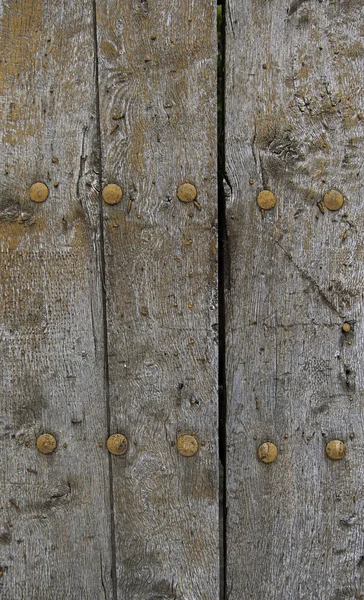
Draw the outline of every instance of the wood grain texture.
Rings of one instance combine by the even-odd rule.
[[[217,354],[216,153],[216,57],[215,2],[177,1],[104,0],[97,3],[98,42],[103,185],[115,183],[124,188],[123,200],[115,206],[104,205],[104,220],[110,395],[111,431],[126,434],[130,449],[124,457],[112,457],[114,489],[118,598],[128,600],[215,600],[219,597],[218,540]],[[178,436],[192,433],[198,438],[199,450],[195,456],[185,457],[178,453],[176,445]],[[198,205],[180,202],[176,195],[177,187],[186,181],[196,185]]]
[[[74,2],[30,0],[0,1],[0,96],[1,148],[0,185],[0,468],[0,597],[9,600],[35,600],[75,598],[111,598],[111,557],[108,452],[103,446],[107,436],[107,416],[104,389],[104,364],[102,298],[99,271],[99,210],[94,150],[96,133],[93,13],[91,3],[85,0]],[[46,432],[53,434],[59,444],[53,454],[41,455],[36,448],[37,436]],[[41,205],[29,200],[29,188],[35,181],[43,181],[49,186],[49,199]]]
[[[228,396],[227,595],[230,600],[246,598],[341,600],[364,597],[363,562],[363,471],[364,451],[363,410],[364,379],[363,360],[363,134],[363,3],[359,1],[251,1],[227,0],[226,96],[227,218],[230,275],[227,287],[227,390]],[[267,465],[257,461],[257,448],[264,440],[276,443],[279,451],[277,462]],[[322,204],[324,193],[332,188],[341,191],[346,199],[342,210],[330,213]],[[325,455],[325,443],[331,439],[340,439],[346,444],[346,458],[333,463]],[[269,189],[277,196],[276,208],[263,214],[257,206],[256,196],[263,189]],[[341,328],[344,320],[352,324],[352,333],[344,335]]]

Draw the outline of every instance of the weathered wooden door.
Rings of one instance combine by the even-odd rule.
[[[216,28],[217,6],[213,0],[0,0],[0,112],[1,128],[0,202],[0,598],[6,600],[86,599],[95,600],[204,600],[260,598],[338,600],[364,598],[363,567],[363,373],[361,343],[363,332],[361,179],[363,160],[363,5],[362,1],[228,0],[221,8],[219,62]]]
[[[1,287],[1,470],[0,595],[3,600],[57,598],[115,599],[218,598],[219,584],[217,401],[217,275],[216,224],[217,202],[216,135],[216,8],[214,2],[118,1],[2,0],[1,5],[1,197],[0,201]],[[188,201],[195,188],[197,197]]]
[[[364,598],[364,561],[363,514],[364,505],[363,358],[363,160],[364,152],[363,1],[248,0],[226,0],[226,82],[225,113],[227,259],[225,265],[227,296],[227,597],[231,600],[246,598],[338,600]],[[266,464],[256,458],[258,447],[268,441],[278,448],[277,461]],[[346,455],[342,460],[330,460],[324,449],[333,439],[344,444]],[[255,200],[264,189],[269,193],[259,196],[259,202],[269,210],[260,209]],[[342,453],[342,444],[333,445]],[[332,444],[326,449],[331,457]]]

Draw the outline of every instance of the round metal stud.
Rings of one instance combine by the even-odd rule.
[[[257,201],[259,207],[264,210],[269,210],[273,208],[275,206],[276,202],[276,198],[274,194],[270,191],[268,190],[263,190],[258,194]]]
[[[109,184],[104,187],[104,188],[102,192],[102,196],[104,201],[108,204],[110,205],[114,205],[120,202],[121,199],[123,194],[121,187],[116,184]]]
[[[196,199],[197,193],[195,186],[189,183],[184,183],[178,187],[177,194],[178,198],[183,202],[187,203],[192,202]]]
[[[186,434],[179,437],[177,441],[177,448],[180,453],[184,456],[188,457],[192,456],[196,454],[198,450],[198,441],[194,436]]]
[[[278,451],[277,446],[273,443],[269,442],[265,442],[260,445],[257,452],[259,460],[262,462],[267,464],[275,461],[278,455]]]
[[[345,455],[346,452],[344,443],[342,441],[338,440],[332,440],[326,444],[326,453],[328,457],[332,460],[338,460],[342,459]]]
[[[43,454],[49,454],[53,452],[56,448],[57,444],[56,440],[53,435],[45,433],[47,434],[45,434],[40,435],[37,439],[37,443],[36,441],[37,449]]]
[[[49,191],[47,185],[42,182],[35,182],[37,183],[32,184],[30,188],[29,193],[31,200],[38,203],[44,202],[48,197]]]
[[[325,194],[324,197],[324,203],[327,209],[331,211],[335,211],[340,209],[343,205],[344,199],[342,195],[339,191],[335,190],[331,190]]]
[[[122,434],[112,434],[107,441],[107,447],[110,453],[118,456],[123,455],[127,452],[128,446],[128,441],[126,437]]]

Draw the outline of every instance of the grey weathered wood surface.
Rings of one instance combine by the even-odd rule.
[[[104,219],[111,431],[124,433],[130,442],[126,456],[112,458],[118,597],[133,600],[174,598],[180,600],[215,600],[219,597],[217,397],[217,279],[216,226],[217,204],[216,133],[216,48],[215,3],[211,0],[204,2],[144,2],[108,0],[98,4],[97,16],[102,158],[102,184],[115,183],[123,187],[124,195],[119,205],[104,207]],[[176,446],[177,437],[185,433],[194,433],[200,444],[198,455],[189,458],[179,455]],[[196,186],[200,208],[180,202],[176,195],[178,185],[188,180]]]
[[[0,95],[1,149],[0,194],[0,368],[1,375],[0,412],[0,597],[7,600],[35,600],[75,598],[111,598],[111,537],[108,456],[104,443],[107,436],[107,415],[104,388],[104,362],[102,300],[99,261],[100,240],[97,162],[95,154],[97,132],[95,106],[94,23],[91,1],[83,0],[69,3],[16,0],[0,2]],[[51,455],[40,455],[35,446],[37,435],[48,431],[56,437],[59,448]],[[29,200],[29,186],[40,179],[50,187],[49,199],[41,205]]]
[[[364,498],[363,367],[363,120],[357,117],[363,112],[363,1],[254,1],[227,0],[226,98],[227,216],[229,277],[227,283],[227,390],[228,394],[227,449],[228,460],[227,523],[227,597],[231,600],[250,598],[330,600],[364,598],[363,519]],[[280,451],[276,464],[262,465],[255,456],[258,445],[266,439],[276,443]],[[338,188],[345,196],[344,207],[336,213],[319,208],[325,191]],[[348,452],[344,460],[331,463],[325,454],[326,441],[337,438],[344,441]],[[262,215],[256,203],[257,193],[264,188],[272,190],[278,198],[275,209]],[[345,320],[352,324],[352,333],[345,336],[340,328]]]

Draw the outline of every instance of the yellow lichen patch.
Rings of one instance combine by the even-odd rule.
[[[36,109],[36,104],[29,105],[29,103],[26,98],[22,103],[18,93],[16,97],[16,102],[11,102],[9,105],[5,120],[6,124],[2,132],[2,138],[3,142],[12,146],[16,146],[28,139],[34,137],[37,132],[41,129],[41,123],[39,113]],[[0,69],[0,81],[1,79],[1,67]]]
[[[83,218],[77,218],[73,221],[72,225],[73,225],[71,232],[71,238],[69,242],[73,249],[79,248],[79,249],[87,247],[91,242],[91,234],[90,229],[85,219]]]
[[[37,104],[29,101],[29,90],[24,88],[24,81],[28,81],[30,73],[38,72],[39,68],[38,50],[42,37],[42,0],[8,0],[3,3],[3,9],[0,24],[1,33],[0,40],[0,55],[2,59],[0,63],[0,95],[9,99],[8,105],[3,107],[3,113],[6,126],[2,127],[2,141],[13,146],[18,145],[34,135],[39,130],[41,114]]]
[[[150,127],[150,123],[148,119],[139,115],[135,112],[133,116],[134,120],[133,123],[132,134],[130,137],[130,142],[128,160],[131,168],[144,175],[144,166],[147,152],[146,151],[145,143],[146,131],[148,131]]]
[[[277,130],[286,131],[286,125],[284,122],[282,114],[277,113],[271,108],[273,107],[264,105],[264,115],[260,112],[254,121],[255,135],[255,144],[257,148],[267,148],[271,142],[276,136]],[[261,96],[261,102],[264,103],[264,98]]]
[[[310,149],[317,151],[317,150],[321,150],[324,154],[328,154],[329,153],[331,149],[329,144],[328,143],[326,135],[324,132],[320,132],[318,136],[313,138],[312,145],[311,143]],[[322,164],[322,159],[321,162]]]
[[[111,60],[118,57],[119,56],[119,52],[116,46],[109,41],[107,40],[102,40],[100,43],[100,51],[107,59]]]
[[[108,234],[115,233],[117,233],[117,230],[125,225],[125,216],[119,210],[118,212],[114,212],[108,221],[106,227],[107,225]]]
[[[0,38],[0,54],[3,59],[2,64],[4,66],[0,70],[0,93],[3,93],[4,87],[8,82],[8,78],[17,77],[22,73],[31,72],[33,67],[37,48],[40,40],[39,40],[42,23],[42,0],[8,0],[3,3],[3,12],[0,26],[3,35]],[[4,73],[3,68],[7,71]]]
[[[306,63],[308,62],[303,62],[299,70],[295,75],[295,79],[298,80],[307,79],[309,76],[309,69],[312,68],[312,62]]]
[[[364,57],[364,49],[363,45],[361,41],[357,41],[353,43],[348,45],[342,49],[346,57],[351,60],[359,59]]]
[[[31,217],[24,221],[19,218],[19,220],[13,221],[0,221],[0,246],[3,251],[8,250],[14,250],[19,246],[21,242],[25,241],[24,245],[25,247],[29,245],[29,240],[30,236],[38,235],[47,227],[44,219]],[[36,244],[35,240],[31,242]]]

